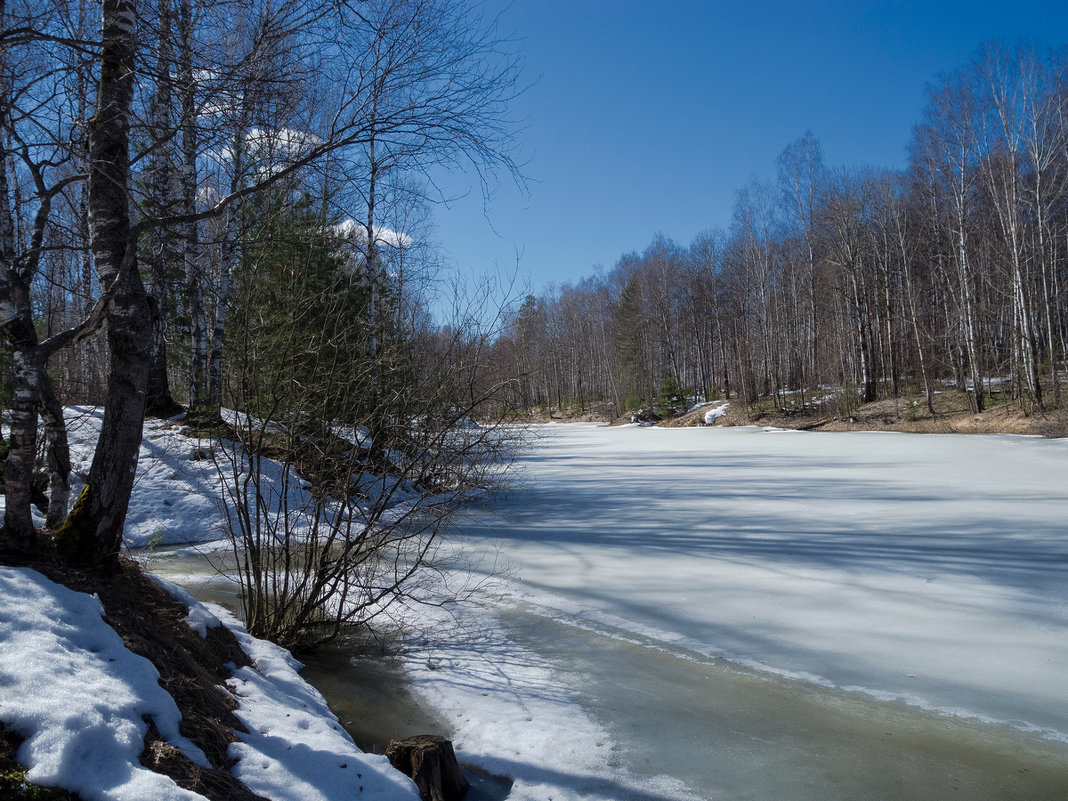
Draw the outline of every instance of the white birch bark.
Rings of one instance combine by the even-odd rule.
[[[107,299],[108,342],[110,366],[102,426],[85,491],[57,534],[58,543],[68,559],[94,564],[117,557],[131,493],[141,439],[150,353],[151,319],[147,295],[137,266],[136,243],[129,221],[129,132],[135,70],[136,24],[136,0],[103,0],[102,53],[96,113],[89,125],[89,203],[92,246],[98,281]]]

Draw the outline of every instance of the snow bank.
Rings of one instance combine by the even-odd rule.
[[[142,716],[149,716],[165,739],[203,767],[209,765],[202,751],[178,733],[180,714],[172,698],[157,684],[158,674],[149,661],[128,651],[118,634],[104,622],[102,606],[97,598],[58,585],[31,569],[0,567],[0,643],[0,720],[26,740],[17,753],[30,781],[47,786],[59,786],[76,792],[88,801],[189,801],[203,796],[180,788],[169,778],[140,766],[139,760],[148,726]]]
[[[134,488],[124,531],[124,543],[134,547],[201,542],[220,539],[223,535],[221,502],[223,486],[219,471],[211,458],[207,458],[198,441],[181,434],[178,427],[165,421],[150,419],[145,421]],[[88,475],[102,419],[102,409],[98,407],[69,407],[65,410],[71,447],[72,479],[72,497],[76,497]]]
[[[187,591],[182,587],[157,575],[149,573],[148,577],[173,598],[181,603],[186,607],[187,615],[185,619],[186,624],[202,638],[206,638],[208,629],[212,629],[223,625],[219,618],[198,601]]]
[[[227,750],[230,757],[237,760],[232,773],[253,791],[276,801],[327,801],[358,798],[382,801],[418,801],[419,795],[414,783],[391,767],[386,757],[362,753],[331,711],[320,694],[297,674],[302,665],[285,649],[251,636],[227,610],[210,604],[208,611],[228,625],[256,666],[237,669],[226,684],[240,706],[235,713],[249,731]]]
[[[725,402],[707,411],[704,416],[704,425],[714,425],[718,419],[726,415],[730,404]]]
[[[129,548],[214,542],[227,537],[226,500],[233,496],[234,468],[228,446],[188,437],[175,422],[146,419],[134,486],[124,530],[124,542]],[[264,507],[273,510],[288,509],[291,533],[298,537],[311,523],[314,504],[307,484],[295,471],[267,458],[260,461],[258,488]],[[65,411],[68,423],[72,468],[72,497],[76,497],[87,477],[102,420],[102,409],[95,407],[68,407]],[[409,483],[392,476],[373,478],[366,490],[369,506],[377,503],[384,494],[399,516],[423,499],[411,489]],[[347,511],[357,519],[368,514],[366,509],[355,507]],[[239,454],[238,472],[248,472],[247,459]],[[226,413],[232,421],[242,417],[235,412]],[[332,515],[337,510],[326,508],[323,514]]]
[[[149,717],[166,740],[203,767],[210,767],[202,751],[177,732],[181,715],[172,698],[158,685],[158,673],[149,661],[128,651],[118,634],[103,620],[103,610],[98,598],[62,587],[30,569],[0,567],[0,643],[0,720],[25,740],[17,755],[32,783],[69,789],[89,801],[191,801],[204,797],[178,787],[171,779],[139,765]],[[249,731],[228,752],[237,762],[232,773],[253,791],[273,801],[328,801],[361,798],[371,801],[418,801],[415,784],[391,767],[385,757],[363,754],[336,720],[320,694],[297,675],[300,664],[284,649],[254,638],[223,608],[202,606],[179,587],[157,577],[156,581],[187,606],[189,625],[199,632],[225,622],[256,666],[238,669],[226,686],[240,706],[235,713]]]
[[[146,419],[133,491],[124,530],[124,545],[138,547],[214,542],[227,537],[225,498],[234,485],[233,469],[229,461],[231,456],[210,439],[200,440],[183,435],[180,425],[156,419]],[[293,471],[272,460],[263,459],[260,463],[259,491],[268,509],[284,506],[295,520],[312,505],[308,485]],[[102,409],[95,407],[67,407],[66,412],[71,446],[72,478],[72,497],[76,497],[89,472],[102,419]],[[238,470],[247,472],[247,462],[243,458]],[[301,524],[299,520],[293,525],[298,534]]]

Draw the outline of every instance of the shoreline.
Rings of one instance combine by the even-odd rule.
[[[361,643],[350,637],[298,658],[304,666],[299,672],[300,677],[323,696],[331,710],[359,748],[367,754],[382,755],[391,741],[419,734],[437,734],[452,740],[456,730],[437,709],[414,691],[415,680],[402,668],[399,657],[369,643]],[[189,571],[191,560],[208,565],[203,555],[185,546],[177,546],[140,562],[144,570],[180,584],[198,601],[219,604],[240,620],[239,602],[231,584],[222,589],[211,572],[200,574]],[[458,754],[462,770],[471,785],[466,801],[503,801],[508,795],[513,781],[492,774],[466,761]],[[170,574],[165,567],[171,559],[179,571]]]
[[[747,426],[751,425],[811,431],[890,431],[927,434],[1015,434],[1057,438],[1068,437],[1068,409],[1054,409],[1043,412],[1025,409],[1019,401],[1002,402],[979,413],[972,412],[967,394],[948,390],[934,395],[935,413],[931,414],[923,400],[908,396],[883,399],[861,405],[847,414],[837,409],[777,407],[771,398],[763,398],[750,405],[737,398],[715,402],[729,404],[728,410],[714,425],[721,427]],[[599,423],[616,426],[631,422],[630,415],[614,419],[605,407],[579,415],[554,408],[547,411],[530,409],[527,420],[532,423]],[[653,423],[651,427],[702,427],[705,408],[699,408]]]
[[[300,672],[301,677],[322,694],[331,709],[360,749],[369,754],[383,754],[391,741],[422,734],[436,734],[453,741],[455,730],[440,712],[414,692],[415,683],[393,655],[366,653],[365,649],[344,650],[345,644],[339,643],[303,659],[304,667]],[[465,760],[458,748],[457,758],[463,774],[471,786],[464,801],[505,801],[512,786],[512,778],[496,776]]]

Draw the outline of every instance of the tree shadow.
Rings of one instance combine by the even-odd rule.
[[[524,461],[554,462],[551,472],[535,467],[538,477],[497,498],[497,514],[466,528],[469,537],[557,545],[562,555],[587,559],[598,549],[742,560],[773,564],[933,576],[967,576],[1029,592],[1062,591],[1068,568],[1068,497],[1049,488],[1017,485],[963,487],[953,481],[931,487],[909,477],[910,464],[900,461],[850,461],[847,465],[828,457],[806,454],[655,454],[648,462],[619,466],[592,455],[539,453],[524,456]],[[1065,515],[1050,512],[1061,506]]]

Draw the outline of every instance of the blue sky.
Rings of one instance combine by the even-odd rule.
[[[598,264],[610,268],[624,252],[643,249],[659,232],[685,245],[704,228],[728,225],[735,192],[752,178],[772,179],[778,153],[810,128],[821,143],[827,164],[904,167],[911,131],[923,112],[925,84],[939,73],[964,65],[984,40],[1028,38],[1046,46],[1068,45],[1068,9],[1063,2],[931,2],[684,0],[514,0],[487,0],[487,11],[500,14],[502,30],[515,35],[529,89],[515,102],[514,114],[525,123],[518,142],[529,180],[526,194],[503,182],[485,203],[475,180],[459,174],[442,179],[447,193],[466,196],[434,211],[437,240],[463,273],[513,271],[534,290],[590,275]]]

